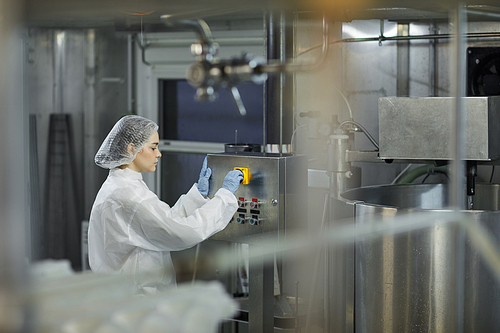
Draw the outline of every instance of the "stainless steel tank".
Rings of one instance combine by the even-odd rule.
[[[409,232],[404,234],[384,236],[373,239],[358,239],[355,248],[354,272],[355,294],[354,318],[355,332],[456,332],[457,323],[456,304],[457,297],[455,272],[456,262],[456,230],[454,225],[448,224]],[[344,192],[342,196],[346,203],[354,206],[355,223],[361,228],[366,224],[381,216],[394,216],[398,214],[427,211],[435,213],[450,214],[444,209],[448,195],[448,186],[440,184],[420,184],[418,185],[395,185],[368,187],[355,189]],[[480,255],[467,238],[466,243],[465,282],[465,308],[463,319],[465,332],[500,332],[500,285]],[[475,210],[465,212],[472,222],[483,226],[500,244],[500,186],[495,184],[478,184],[475,200]]]

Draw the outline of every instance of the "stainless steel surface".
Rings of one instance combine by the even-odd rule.
[[[454,332],[463,319],[464,332],[495,332],[500,330],[500,317],[489,314],[500,312],[500,285],[475,249],[471,247],[468,238],[465,243],[465,273],[464,286],[465,303],[464,315],[459,317],[456,313],[457,295],[455,273],[457,240],[455,225],[442,225],[395,236],[386,236],[373,240],[358,239],[356,243],[355,276],[355,322],[356,332],[410,332],[415,331]],[[355,221],[361,229],[377,218],[426,211],[436,213],[448,214],[453,211],[445,209],[448,195],[448,187],[441,184],[422,184],[416,185],[376,186],[356,189],[345,192],[342,196],[351,205],[355,206]],[[499,245],[500,241],[500,226],[498,222],[500,214],[497,210],[500,204],[500,185],[477,184],[476,211],[463,211],[471,221],[487,229]]]
[[[303,156],[242,152],[230,152],[222,154],[208,154],[208,167],[212,169],[209,197],[221,187],[223,180],[227,173],[235,167],[248,168],[251,174],[249,184],[241,184],[235,194],[239,200],[240,206],[232,220],[224,230],[214,235],[210,239],[233,242],[248,243],[250,252],[249,265],[249,332],[272,332],[274,325],[274,310],[275,278],[279,279],[281,285],[280,292],[286,292],[283,282],[286,268],[287,258],[281,258],[279,266],[280,277],[275,276],[275,263],[258,254],[261,246],[258,242],[264,240],[280,242],[285,240],[286,232],[292,230],[296,231],[299,226],[306,227],[305,215],[307,211],[307,159]]]
[[[329,178],[328,173],[326,170],[322,170],[308,169],[308,187],[312,188],[316,188],[329,189]]]
[[[442,97],[396,98],[385,97],[379,99],[379,125],[380,157],[388,159],[427,159],[444,160],[453,158],[450,148],[451,128],[451,115],[454,99],[450,97]],[[500,97],[465,97],[465,107],[467,120],[465,132],[466,142],[466,148],[465,159],[483,161],[498,158],[500,154],[500,115],[496,111],[500,106]]]
[[[347,162],[384,162],[384,160],[380,158],[379,157],[379,152],[377,151],[363,151],[357,150],[359,151],[348,151],[346,152],[346,156]]]
[[[408,40],[397,40],[397,87],[396,96],[409,96],[410,72],[410,45]],[[397,33],[398,37],[405,37],[409,36],[409,23],[398,23],[397,29]]]
[[[240,153],[208,154],[208,167],[212,168],[212,173],[209,196],[213,195],[214,191],[220,188],[226,174],[235,167],[241,167],[248,168],[251,174],[251,179],[248,185],[240,185],[235,195],[244,205],[239,208],[232,220],[224,230],[214,235],[211,239],[247,243],[263,240],[273,240],[280,241],[284,239],[287,228],[296,228],[304,224],[307,205],[307,162],[304,156],[238,152]],[[258,225],[253,225],[249,222],[251,218],[258,219]],[[238,218],[245,219],[244,223],[237,223]],[[257,208],[250,207],[257,204]]]

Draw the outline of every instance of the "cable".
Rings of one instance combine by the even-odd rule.
[[[427,178],[431,175],[440,174],[444,174],[449,181],[449,178],[446,172],[434,169],[429,169],[427,174],[422,181],[422,185],[424,183]]]
[[[422,184],[426,182],[425,181],[430,175],[430,173],[429,173],[423,178],[422,183]]]
[[[396,184],[409,184],[411,183],[418,178],[426,174],[432,174],[440,172],[442,173],[446,173],[447,171],[447,167],[446,165],[438,167],[430,165],[423,165],[413,169],[405,174],[396,181]]]
[[[493,165],[492,168],[492,170],[489,183],[492,183],[494,173],[495,169],[495,165]]]
[[[412,165],[411,163],[407,165],[395,178],[391,183],[391,185],[394,185],[401,177]]]
[[[309,126],[306,124],[302,125],[301,125],[296,128],[293,133],[291,137],[291,142],[290,142],[292,146],[292,151],[296,152],[295,151],[295,147],[294,149],[295,145],[293,144],[295,133],[296,135],[297,130],[301,128],[302,127]]]
[[[332,83],[326,79],[319,76],[315,74],[312,74],[315,76],[320,79],[324,81],[336,89],[341,96],[345,102],[347,106],[349,112],[350,120],[354,120],[353,115],[351,107],[347,99],[343,93],[341,92],[339,88],[338,88]]]

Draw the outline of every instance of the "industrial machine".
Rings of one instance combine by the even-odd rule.
[[[379,99],[379,150],[369,152],[349,151],[348,130],[331,137],[331,159],[342,163],[333,164],[332,174],[337,174],[337,182],[332,184],[332,212],[336,219],[350,217],[358,230],[368,230],[385,219],[426,213],[436,223],[426,228],[415,227],[403,233],[391,232],[374,237],[365,234],[356,238],[352,252],[345,252],[343,260],[352,264],[344,273],[345,282],[334,288],[331,293],[350,290],[342,295],[346,304],[351,304],[354,309],[344,308],[346,321],[352,320],[356,332],[405,332],[414,331],[453,332],[457,331],[476,332],[491,332],[500,330],[500,320],[495,316],[485,316],[484,320],[476,320],[479,313],[494,313],[500,306],[499,285],[494,274],[485,262],[481,252],[472,244],[470,235],[459,237],[459,223],[441,224],[438,216],[446,217],[456,212],[456,208],[450,208],[450,187],[446,184],[400,184],[371,186],[345,190],[345,176],[353,162],[368,161],[372,162],[429,163],[434,167],[444,166],[444,172],[449,173],[446,166],[453,159],[449,141],[452,136],[450,116],[453,112],[453,98],[447,97],[410,98],[406,97],[385,97]],[[499,158],[498,96],[474,96],[464,98],[464,109],[467,120],[464,134],[466,141],[463,179],[468,178],[462,191],[467,191],[468,202],[458,207],[464,219],[499,239],[498,220],[499,214],[498,185],[475,183],[477,163],[493,164]]]
[[[492,313],[499,311],[500,303],[498,298],[500,287],[493,273],[476,247],[472,244],[469,236],[462,245],[457,238],[457,224],[442,224],[437,221],[434,226],[394,235],[390,234],[375,239],[371,237],[360,237],[355,244],[354,305],[356,332],[408,332],[420,329],[435,332],[456,332],[462,320],[464,332],[497,332],[500,328],[500,319]],[[399,184],[367,187],[349,190],[342,194],[342,198],[351,209],[355,222],[360,229],[386,218],[415,214],[429,214],[429,218],[444,217],[454,213],[447,206],[449,194],[448,186],[444,184]],[[483,228],[496,237],[500,234],[498,220],[500,216],[498,195],[500,188],[498,184],[477,184],[475,210],[462,211],[468,222]],[[461,245],[465,248],[464,273],[464,296],[466,300],[462,317],[457,314],[458,295],[457,288],[457,252]]]
[[[208,154],[208,167],[212,168],[211,190],[220,188],[226,174],[233,169],[240,169],[244,174],[244,178],[235,195],[238,199],[239,208],[226,228],[210,239],[236,243],[249,244],[249,292],[248,299],[240,300],[241,307],[240,311],[248,313],[249,332],[274,332],[275,321],[283,320],[285,316],[293,323],[294,314],[283,295],[295,295],[294,282],[287,280],[287,268],[293,264],[293,259],[278,255],[278,260],[270,260],[270,256],[255,255],[253,250],[265,247],[271,251],[273,246],[283,245],[287,240],[287,234],[307,229],[307,157],[299,155],[243,152]],[[279,281],[278,292],[276,289],[275,280]]]

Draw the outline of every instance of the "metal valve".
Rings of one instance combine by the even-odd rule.
[[[264,60],[244,53],[240,58],[235,58],[223,61],[210,59],[206,57],[193,64],[189,69],[187,75],[187,79],[190,84],[197,88],[197,98],[201,100],[207,100],[212,101],[217,98],[216,90],[220,88],[225,88],[229,89],[241,115],[246,115],[247,112],[245,108],[238,89],[236,85],[242,82],[252,82],[258,84],[262,84],[267,78],[267,74],[260,72],[260,66],[264,64]]]
[[[251,225],[259,225],[261,223],[261,219],[253,217],[249,219],[250,226]]]
[[[238,216],[237,218],[236,216],[236,222],[239,224],[244,224],[247,220],[247,218],[242,216]]]

